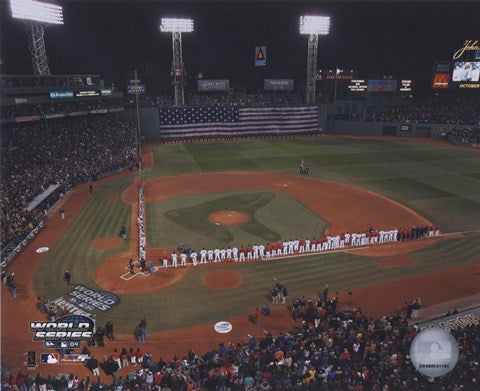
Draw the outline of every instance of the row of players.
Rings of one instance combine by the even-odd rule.
[[[438,236],[440,233],[440,226],[426,226],[424,227],[415,227],[411,229],[395,229],[387,231],[379,231],[371,229],[366,232],[360,233],[344,233],[311,240],[305,239],[285,241],[281,241],[264,246],[263,244],[244,247],[245,246],[222,249],[208,249],[203,248],[198,254],[194,251],[189,254],[182,253],[178,256],[174,251],[171,255],[171,265],[168,265],[168,258],[162,258],[162,267],[178,267],[178,258],[180,258],[180,266],[187,266],[187,257],[190,257],[192,265],[196,267],[197,263],[204,264],[208,262],[219,262],[232,260],[238,262],[249,260],[269,259],[281,256],[290,256],[296,254],[313,253],[341,249],[347,246],[363,246],[380,243],[394,242],[404,240],[413,240],[428,237]]]

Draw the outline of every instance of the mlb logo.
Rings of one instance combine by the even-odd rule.
[[[57,364],[59,361],[59,353],[41,353],[40,362],[43,364]]]

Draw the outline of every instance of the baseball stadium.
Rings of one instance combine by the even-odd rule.
[[[1,388],[10,391],[83,390],[299,390],[480,390],[480,44],[478,38],[478,4],[446,3],[375,3],[376,15],[367,2],[153,2],[9,0],[2,3],[1,104]],[[434,41],[427,55],[418,51]]]

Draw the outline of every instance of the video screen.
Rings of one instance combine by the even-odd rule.
[[[453,82],[475,82],[479,81],[480,73],[480,62],[455,62],[452,78]]]

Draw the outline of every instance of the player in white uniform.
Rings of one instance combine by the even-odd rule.
[[[180,257],[181,259],[181,266],[186,266],[186,262],[187,256],[185,253],[181,253]]]
[[[254,260],[258,260],[259,256],[259,246],[255,244],[254,243],[253,250],[253,258]]]
[[[288,243],[288,254],[293,254],[294,250],[294,241],[292,240],[291,239]]]
[[[200,252],[200,256],[201,256],[200,260],[200,264],[206,264],[207,262],[207,252],[205,248],[203,248]]]
[[[229,260],[233,259],[232,258],[232,250],[229,246],[226,251],[226,258]]]
[[[196,266],[197,264],[197,254],[196,252],[192,252],[190,255],[190,257],[192,261],[193,266]]]
[[[308,252],[306,253],[310,252],[310,248],[311,242],[309,239],[306,239],[305,242],[305,252]]]
[[[332,245],[333,249],[338,249],[340,246],[340,235],[337,234],[332,240],[333,240],[333,241]]]
[[[162,262],[162,266],[163,268],[167,268],[168,266],[168,260],[165,258],[163,258]]]
[[[223,262],[226,258],[226,251],[225,249],[221,249],[220,252],[220,258]]]
[[[384,238],[385,234],[384,231],[380,230],[382,231],[379,231],[379,243],[384,243]]]
[[[367,245],[368,243],[368,239],[366,233],[362,233],[361,238],[361,244],[363,245]]]
[[[262,260],[265,256],[265,246],[262,244],[261,244],[257,247],[259,247],[259,255]]]
[[[299,241],[300,240],[296,239],[293,244],[294,250],[296,252],[300,251],[299,250]]]
[[[345,244],[349,245],[350,243],[350,238],[351,236],[349,232],[346,232],[345,235]]]
[[[234,247],[232,250],[233,256],[234,261],[237,262],[238,260],[238,248]]]
[[[353,232],[351,235],[350,240],[352,246],[356,246],[356,233]]]
[[[177,255],[174,251],[172,254],[172,265],[173,267],[177,267]]]
[[[398,241],[398,230],[396,227],[393,231],[393,241]]]
[[[288,251],[289,243],[288,241],[284,241],[283,244],[283,253],[284,255],[288,255]]]
[[[214,252],[214,262],[217,263],[215,262],[219,262],[221,261],[220,256],[220,251],[219,249],[215,249]]]
[[[214,257],[214,251],[211,249],[210,248],[207,252],[208,257],[208,261],[211,262],[213,261]]]

